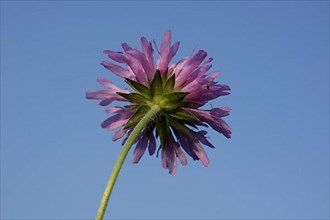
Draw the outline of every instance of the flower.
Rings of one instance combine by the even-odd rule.
[[[119,88],[112,82],[104,78],[97,78],[98,82],[106,88],[94,91],[88,91],[85,96],[89,99],[96,99],[101,100],[100,105],[106,106],[115,101],[129,102],[126,106],[114,106],[106,108],[106,113],[114,114],[101,123],[101,127],[116,131],[111,140],[115,141],[125,136],[123,143],[124,144],[129,135],[137,124],[150,109],[154,105],[158,105],[161,109],[142,131],[136,139],[136,145],[133,155],[132,163],[138,163],[147,148],[150,155],[156,153],[156,138],[160,138],[160,145],[162,166],[169,170],[169,174],[174,174],[177,169],[177,157],[183,166],[187,164],[187,160],[183,151],[194,160],[201,160],[204,166],[208,166],[209,159],[202,145],[214,148],[213,144],[208,141],[205,130],[198,130],[199,126],[207,127],[209,126],[226,137],[231,138],[231,128],[222,118],[229,115],[230,107],[221,107],[205,110],[200,108],[210,101],[220,96],[228,95],[230,89],[228,85],[218,84],[215,80],[219,72],[207,73],[211,67],[212,58],[207,58],[207,52],[200,50],[192,56],[185,57],[176,63],[171,62],[179,48],[180,42],[171,43],[171,31],[165,31],[159,51],[154,40],[159,57],[155,64],[154,59],[154,50],[151,42],[144,37],[141,38],[142,51],[132,48],[126,43],[121,44],[124,52],[117,52],[109,50],[103,52],[114,61],[102,61],[102,65],[115,74],[125,79],[126,83],[135,91]]]

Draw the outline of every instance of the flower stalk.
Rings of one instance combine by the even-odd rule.
[[[140,134],[140,133],[156,115],[161,109],[159,105],[153,105],[150,109],[139,122],[128,137],[116,162],[105,189],[95,218],[97,220],[102,220],[106,210],[107,206],[111,193],[116,181],[122,166],[129,151],[135,140]]]

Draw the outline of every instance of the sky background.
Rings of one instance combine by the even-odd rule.
[[[85,100],[85,91],[102,88],[95,80],[100,75],[126,87],[121,79],[98,64],[108,57],[101,51],[108,49],[120,51],[122,41],[138,48],[141,35],[160,42],[163,32],[168,29],[172,29],[173,39],[182,42],[174,61],[191,54],[194,48],[206,50],[214,60],[212,70],[222,71],[217,82],[229,84],[233,94],[213,101],[205,107],[230,106],[233,110],[226,120],[231,126],[233,131],[232,139],[228,140],[214,131],[209,130],[210,141],[216,145],[215,149],[205,148],[211,161],[208,168],[204,168],[200,161],[193,161],[189,158],[187,167],[179,166],[176,174],[172,176],[161,166],[160,157],[145,155],[137,166],[131,163],[132,151],[128,156],[111,197],[106,217],[113,219],[329,219],[329,1],[156,1],[123,2],[113,1],[1,1],[1,219],[90,219],[94,218],[104,187],[121,148],[121,141],[111,142],[112,134],[100,127],[100,123],[108,116],[95,100]]]

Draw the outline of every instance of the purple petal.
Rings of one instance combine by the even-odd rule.
[[[167,161],[169,172],[171,175],[175,174],[177,167],[176,155],[174,150],[172,146],[172,149],[170,149],[166,150],[167,157]]]
[[[192,82],[198,78],[203,77],[203,75],[213,66],[211,65],[204,65],[206,66],[201,66],[194,70],[190,75],[186,83],[187,83],[187,86],[184,87],[188,87],[191,83]]]
[[[186,86],[180,90],[184,92],[189,92],[188,96],[186,98],[191,100],[192,101],[200,103],[203,105],[209,101],[218,97],[230,94],[230,93],[225,90],[230,90],[229,86],[228,85],[224,85],[216,84],[210,76],[206,77],[203,75],[192,81],[188,80],[188,85],[186,82]]]
[[[169,56],[168,54],[168,59],[169,61],[167,62],[170,62],[176,54],[179,48],[180,44],[180,42],[178,41],[174,43],[170,49]]]
[[[102,99],[102,100],[99,104],[99,105],[104,106],[111,104],[114,101],[127,101],[126,99],[122,97],[117,94],[115,94],[112,92],[108,90],[97,90],[95,91],[87,91],[86,94],[86,98],[89,99],[98,99],[98,100]]]
[[[229,115],[229,113],[231,110],[231,108],[229,107],[217,107],[219,108],[215,108],[211,109],[212,114],[216,115],[218,117],[223,117]]]
[[[86,98],[89,99],[102,99],[111,98],[113,94],[108,90],[96,90],[94,91],[87,91],[86,94]]]
[[[185,166],[187,164],[187,160],[184,154],[180,148],[179,144],[175,141],[173,136],[172,133],[168,136],[168,141],[169,145],[174,146],[172,147],[175,154],[179,159],[181,163],[181,164]]]
[[[220,133],[222,133],[225,137],[230,138],[231,138],[231,134],[232,134],[231,128],[224,120],[220,119],[219,120],[219,121],[214,122],[216,123],[209,123],[209,124],[212,128]]]
[[[162,166],[165,170],[166,169],[168,168],[167,159],[167,155],[164,149],[162,149],[161,152],[161,158]]]
[[[137,58],[129,54],[128,53],[126,57],[123,53],[119,52],[116,52],[108,50],[104,51],[104,53],[108,54],[109,57],[114,60],[120,63],[126,63],[129,67],[132,72],[138,80],[139,81],[143,83],[147,83],[147,78],[143,70],[142,69],[141,63],[137,60]],[[123,47],[127,49],[127,52],[129,52],[134,49],[128,49],[128,44],[126,47],[123,43],[124,46]],[[127,74],[128,77],[126,78],[132,78],[131,74]]]
[[[187,137],[183,136],[185,135],[179,133],[175,133],[176,136],[179,142],[183,149],[189,156],[193,158],[193,160],[198,160],[198,157],[197,156],[193,151],[187,139]]]
[[[167,138],[166,144],[164,148],[162,148],[161,154],[162,160],[162,164],[163,168],[168,169],[169,169],[169,173],[173,175],[176,171],[177,165],[176,156],[175,145],[177,145],[174,140],[172,134],[170,133]],[[178,149],[178,146],[177,147]]]
[[[171,133],[168,136],[167,143],[165,147],[166,152],[167,156],[167,162],[170,174],[172,174],[172,175],[176,172],[177,164],[176,156],[175,145],[176,145],[178,149],[178,147],[176,142],[175,142],[173,137]]]
[[[205,58],[207,55],[206,51],[200,50],[192,57],[188,58],[185,65],[182,70],[178,75],[177,80],[178,84],[182,84],[183,83],[187,80],[189,75],[198,67]]]
[[[148,141],[147,137],[144,135],[143,134],[137,144],[133,154],[132,162],[134,163],[138,163],[141,158],[143,155],[147,147]]]
[[[180,161],[183,166],[186,166],[187,165],[187,161],[186,157],[181,149],[180,149],[178,144],[175,144],[174,146],[176,154]]]
[[[157,69],[161,71],[162,74],[167,68],[170,61],[169,59],[169,55],[171,48],[171,33],[169,30],[164,33],[159,54],[159,58],[157,64]],[[174,51],[175,47],[173,50]]]
[[[190,139],[190,141],[189,142],[192,147],[192,148],[194,152],[197,156],[202,162],[205,167],[207,167],[209,163],[209,160],[207,155],[200,143],[195,139]]]
[[[130,53],[126,56],[130,59],[129,60],[127,63],[132,72],[135,76],[138,81],[146,85],[148,81],[147,76],[140,61],[137,59],[140,58],[135,55],[137,54],[132,51],[130,51]]]
[[[205,167],[207,167],[209,165],[210,161],[208,157],[207,156],[207,155],[202,146],[199,142],[194,142],[196,143],[192,144],[193,148],[193,150],[197,156],[202,162]]]
[[[153,155],[155,153],[156,147],[156,141],[154,136],[153,133],[150,133],[148,137],[149,141],[148,150],[150,155]]]
[[[98,82],[107,88],[108,89],[104,89],[92,91],[87,91],[86,94],[86,98],[89,99],[97,99],[102,100],[99,104],[103,106],[105,106],[113,102],[114,101],[127,101],[126,99],[118,95],[117,92],[128,93],[130,91],[121,89],[115,85],[115,84],[108,80],[104,78],[99,77],[97,80]]]
[[[112,91],[116,92],[129,93],[129,91],[127,90],[121,89],[115,85],[112,81],[105,79],[107,78],[98,77],[97,79],[97,83],[98,82],[105,87]]]
[[[152,63],[149,62],[146,58],[144,54],[137,50],[131,50],[127,53],[130,55],[135,58],[135,59],[139,61],[141,67],[142,66],[144,70],[143,73],[148,77],[149,81],[151,81],[153,77],[155,71]],[[145,78],[144,76],[143,78]]]
[[[151,42],[148,42],[146,38],[142,37],[141,39],[141,43],[143,52],[144,53],[146,58],[152,67],[154,68],[154,62],[153,53],[154,53]],[[153,72],[155,72],[155,69],[153,69]]]
[[[123,139],[122,144],[123,146],[125,144],[129,136],[133,130],[133,129],[128,128],[127,131],[127,136]],[[134,140],[133,144],[136,143],[137,139],[135,139],[135,142]]]
[[[176,163],[176,158],[174,150],[170,145],[167,145],[165,150],[164,147],[161,152],[162,162],[162,167],[166,169],[169,169],[169,173],[172,175],[175,174],[177,166]]]
[[[195,132],[194,131],[194,135],[196,138],[198,140],[205,145],[206,145],[212,148],[215,148],[213,144],[209,142],[205,136],[207,133],[206,131],[202,130],[203,131]]]
[[[110,104],[114,101],[128,101],[122,97],[118,95],[117,95],[115,96],[114,96],[110,98],[103,99],[103,100],[98,104],[102,106],[106,106]]]
[[[116,131],[116,132],[112,138],[113,141],[115,141],[121,138],[126,134],[127,130],[128,129],[121,128],[120,130]]]
[[[119,76],[123,78],[129,78],[133,75],[126,69],[125,69],[122,67],[113,63],[114,62],[108,61],[102,61],[101,64],[102,65],[109,70]]]
[[[124,43],[123,42],[122,47],[125,51],[126,53],[131,50],[133,49],[126,43]]]
[[[220,133],[222,133],[225,137],[230,138],[231,136],[231,129],[229,125],[223,120],[219,117],[219,110],[213,110],[215,109],[209,110],[205,110],[191,109],[187,109],[202,121],[205,122],[211,126],[212,128]],[[225,114],[228,115],[228,112]],[[226,109],[229,110],[229,108]]]
[[[114,107],[110,107],[106,109],[106,112],[109,113],[116,113],[122,109],[124,109],[122,107],[118,106],[112,106]]]
[[[204,65],[205,65],[211,62],[212,60],[213,62],[213,58],[211,57],[210,57],[201,64]]]
[[[216,71],[214,72],[213,72],[208,76],[213,79],[217,77],[220,73],[221,72]]]
[[[111,130],[117,129],[118,128],[124,125],[133,114],[135,112],[124,108],[120,110],[119,110],[116,115],[112,116],[108,118],[104,121],[101,124],[101,125],[103,128],[107,128]]]
[[[116,52],[108,50],[105,50],[104,53],[108,55],[108,57],[112,59],[117,62],[122,63],[128,63],[129,61],[125,55],[121,52]]]

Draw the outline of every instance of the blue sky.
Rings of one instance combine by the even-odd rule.
[[[123,1],[1,1],[1,219],[90,219],[94,216],[110,172],[121,149],[120,142],[111,142],[112,133],[100,127],[100,123],[108,116],[97,102],[85,99],[85,91],[100,88],[95,78],[102,75],[124,87],[123,81],[98,64],[108,58],[101,52],[106,49],[121,50],[121,43],[126,42],[135,47],[141,36],[160,41],[164,30],[172,29],[173,39],[181,41],[181,47],[173,61],[190,54],[195,47],[206,50],[214,59],[212,70],[222,71],[217,81],[231,85],[232,95],[212,101],[207,107],[228,106],[233,108],[231,115],[225,119],[233,129],[233,138],[229,140],[213,131],[209,131],[210,140],[217,145],[215,149],[206,149],[212,163],[205,169],[199,161],[188,160],[188,167],[179,166],[177,173],[173,177],[161,167],[160,158],[144,156],[138,165],[133,165],[129,154],[114,190],[106,216],[115,219],[329,219],[329,1],[157,1]]]

